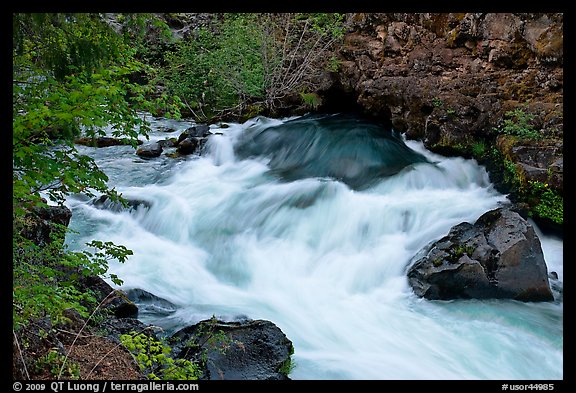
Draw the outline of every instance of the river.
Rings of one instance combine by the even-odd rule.
[[[405,140],[402,135],[350,116],[329,115],[274,119],[258,117],[241,124],[211,125],[212,134],[202,155],[141,159],[129,145],[97,149],[78,145],[79,152],[92,156],[110,178],[109,184],[129,199],[148,202],[134,210],[117,211],[95,207],[88,199],[72,195],[65,203],[74,211],[70,227],[77,232],[66,239],[72,249],[80,249],[89,239],[110,240],[135,252],[124,265],[111,261],[110,270],[124,281],[121,289],[142,288],[179,306],[173,315],[162,319],[151,317],[143,322],[155,323],[168,332],[213,316],[229,320],[242,318],[267,319],[276,324],[294,344],[292,379],[467,380],[559,380],[563,378],[563,304],[561,291],[554,290],[554,302],[526,303],[509,300],[428,301],[414,295],[405,276],[412,258],[424,245],[447,234],[452,226],[464,221],[474,222],[482,213],[508,202],[505,196],[495,191],[484,168],[472,160],[445,157],[428,152],[421,142]],[[563,284],[563,241],[538,232],[549,271],[555,271]],[[150,141],[176,137],[194,123],[153,117]]]

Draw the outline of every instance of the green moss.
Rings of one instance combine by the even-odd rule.
[[[443,100],[439,98],[436,97],[432,99],[432,105],[437,108],[441,108],[444,104]]]
[[[486,153],[488,149],[486,143],[483,141],[477,141],[479,142],[474,142],[471,148],[471,153],[474,158],[479,159],[485,156]]]
[[[309,93],[301,92],[300,95],[302,101],[307,108],[313,109],[315,110],[321,105],[322,101],[319,95],[313,92]]]
[[[446,47],[451,48],[457,47],[456,46],[456,42],[458,38],[459,28],[455,28],[450,32],[446,38]]]
[[[245,121],[249,119],[253,118],[263,113],[264,109],[265,109],[263,105],[259,104],[252,104],[254,105],[249,105],[247,106],[245,111],[242,115],[241,117],[241,121]]]
[[[476,248],[470,244],[455,244],[450,247],[449,251],[449,255],[446,259],[451,263],[456,263],[462,256],[466,255],[471,256]]]
[[[294,353],[294,348],[292,344],[291,343],[289,353],[289,357],[279,366],[278,371],[280,373],[288,377],[288,376],[293,370],[295,366],[295,362],[292,360],[292,356]]]

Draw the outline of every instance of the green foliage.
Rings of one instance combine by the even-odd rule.
[[[344,14],[334,13],[287,13],[283,14],[259,14],[263,47],[262,47],[266,93],[265,101],[268,109],[272,109],[281,103],[282,99],[298,91],[313,92],[317,90],[324,70],[333,70],[340,66],[333,49],[342,41],[348,22]]]
[[[64,376],[66,379],[77,380],[80,378],[80,369],[78,363],[70,362],[65,355],[60,354],[56,349],[52,349],[44,355],[37,359],[34,365],[36,373],[48,372],[54,380]],[[63,365],[67,365],[65,369],[61,369]]]
[[[260,48],[262,44],[258,35],[256,18],[252,15],[247,14],[236,17],[225,19],[222,27],[219,50],[214,53],[215,64],[219,64],[215,71],[224,84],[223,88],[229,88],[240,101],[245,101],[250,98],[258,98],[263,96],[265,88]]]
[[[311,30],[323,36],[327,36],[333,38],[342,38],[345,32],[344,27],[345,15],[340,13],[300,13],[295,15],[294,19],[297,21],[302,21],[309,24]]]
[[[528,139],[541,139],[542,135],[535,128],[531,123],[535,115],[527,113],[522,108],[517,108],[513,110],[505,113],[505,119],[502,127],[499,131],[502,133]]]
[[[449,256],[446,258],[449,262],[454,263],[458,261],[462,256],[466,255],[471,256],[476,248],[470,244],[454,244],[449,250]]]
[[[111,259],[125,261],[132,251],[109,242],[93,241],[82,252],[71,252],[64,244],[67,228],[54,225],[50,232],[52,239],[44,244],[37,244],[26,234],[37,226],[36,209],[48,206],[41,193],[60,205],[71,193],[81,193],[91,196],[104,193],[114,201],[126,203],[122,197],[107,185],[108,178],[90,157],[80,154],[74,144],[74,138],[83,134],[89,137],[105,135],[107,129],[113,136],[123,139],[135,147],[139,136],[147,137],[149,126],[143,112],[155,110],[158,104],[172,105],[168,96],[150,100],[153,86],[134,83],[135,76],[153,73],[154,69],[138,60],[136,46],[123,35],[116,33],[100,14],[13,14],[13,134],[13,326],[16,331],[33,318],[49,317],[56,323],[63,322],[62,310],[73,307],[84,317],[96,301],[93,294],[77,289],[77,277],[92,275],[105,276]],[[137,15],[124,20],[144,20]],[[116,276],[109,276],[115,283],[120,282]]]
[[[487,151],[488,151],[488,148],[485,141],[478,141],[473,144],[471,148],[472,156],[477,159],[483,158]]]
[[[301,91],[300,96],[305,105],[309,108],[316,109],[318,108],[322,101],[320,97],[316,93],[312,92],[313,93],[306,93],[302,92]]]
[[[13,43],[14,55],[36,69],[49,70],[57,80],[61,80],[80,69],[85,70],[89,73],[107,64],[110,60],[120,56],[123,46],[118,45],[119,41],[113,31],[107,27],[98,14],[71,14],[41,13],[23,14],[13,14]]]
[[[174,51],[167,53],[164,60],[166,67],[158,73],[157,82],[162,83],[170,94],[177,95],[196,118],[203,121],[219,113],[232,112],[243,114],[247,108],[265,104],[264,108],[270,110],[283,98],[299,91],[313,91],[318,82],[318,73],[330,66],[334,68],[339,64],[334,56],[326,56],[327,51],[344,35],[344,14],[224,14],[220,23],[210,29],[200,28],[194,31],[190,39],[179,42]]]
[[[147,71],[147,67],[134,59],[134,51],[103,22],[91,14],[62,15],[58,14],[14,14],[14,25],[20,28],[16,31],[13,60],[13,143],[14,205],[20,208],[24,201],[27,207],[38,204],[40,200],[38,193],[45,190],[56,203],[61,203],[69,193],[84,192],[92,196],[96,192],[104,193],[117,200],[117,194],[106,186],[107,178],[89,157],[78,154],[73,143],[74,138],[82,133],[89,137],[105,135],[104,127],[110,127],[113,136],[126,139],[135,146],[139,135],[147,136],[148,124],[137,112],[153,108],[146,98],[149,88],[129,82],[129,77],[135,73]]]
[[[201,29],[194,32],[194,39],[180,42],[174,52],[168,52],[165,56],[166,67],[160,69],[155,81],[163,84],[168,92],[179,97],[186,107],[194,113],[198,111],[196,118],[200,118],[206,105],[212,106],[216,104],[217,100],[214,93],[215,77],[211,69],[212,65],[210,58],[211,54],[216,48],[212,34],[207,30]]]
[[[439,98],[436,97],[432,99],[432,105],[437,108],[439,108],[443,106],[444,104],[443,100]]]
[[[151,380],[196,380],[202,375],[202,371],[196,364],[184,359],[174,359],[170,357],[171,347],[151,336],[133,331],[128,334],[124,334],[120,336],[121,343],[130,351],[137,362],[142,372]]]
[[[342,66],[341,60],[334,55],[330,56],[330,57],[326,66],[327,71],[336,73],[340,70],[341,64]]]
[[[162,60],[164,51],[175,42],[169,27],[164,20],[160,19],[149,13],[139,13],[135,14],[127,13],[116,14],[116,22],[122,26],[121,31],[126,41],[130,42],[132,47],[136,49],[136,54],[137,58],[142,60],[146,63],[156,65],[160,67],[163,65]]]
[[[540,217],[547,218],[558,224],[563,225],[563,198],[557,191],[550,188],[548,184],[537,181],[529,181],[529,193],[530,197],[535,199],[536,201],[531,212],[532,215],[537,215]]]
[[[259,48],[261,44],[256,30],[258,26],[251,14],[227,15],[218,34],[212,33],[209,29],[201,28],[194,32],[193,39],[180,42],[175,51],[167,54],[165,58],[166,66],[158,75],[157,81],[163,83],[170,94],[177,95],[198,119],[205,119],[213,115],[215,111],[227,109],[255,98],[261,98],[264,93],[264,82]]]
[[[22,235],[27,229],[36,225],[32,216],[16,217],[13,226],[13,325],[16,331],[29,321],[38,318],[49,317],[55,325],[67,321],[63,316],[63,311],[69,308],[75,309],[84,317],[88,317],[88,308],[94,307],[98,302],[91,291],[83,291],[77,288],[77,280],[81,277],[100,275],[106,277],[109,260],[116,260],[121,263],[125,262],[132,251],[120,245],[116,245],[110,242],[92,241],[86,245],[90,248],[77,252],[70,251],[64,243],[66,228],[55,224],[50,234],[52,240],[46,244],[39,245]],[[122,282],[112,273],[109,278],[118,285]]]
[[[502,177],[504,182],[520,201],[526,202],[529,208],[528,214],[532,216],[536,216],[548,219],[558,224],[563,224],[563,197],[558,191],[551,188],[548,184],[537,181],[527,180],[524,178],[514,162],[506,158],[496,147],[490,150],[490,156],[494,163],[502,168]]]
[[[195,333],[184,344],[186,356],[196,360],[200,363],[204,365],[210,361],[208,357],[208,352],[212,350],[217,352],[223,355],[234,344],[243,347],[241,342],[234,340],[218,327],[219,322],[214,315],[209,320],[200,322],[196,327]]]
[[[489,159],[497,169],[493,170],[496,171],[501,175],[501,181],[512,194],[521,195],[524,189],[524,179],[521,177],[520,172],[513,161],[506,157],[497,147],[494,147],[488,151],[488,155]]]
[[[232,344],[238,343],[230,338],[222,329],[218,329],[218,324],[219,322],[214,315],[210,319],[200,324],[196,333],[196,337],[186,343],[188,347],[197,349],[204,348],[211,349],[223,354],[229,349]],[[206,350],[202,355],[203,361],[206,361]]]
[[[283,362],[282,363],[278,369],[278,372],[286,376],[290,376],[289,375],[293,370],[295,368],[296,364],[292,359],[292,355],[294,354],[294,348],[292,344],[290,347],[289,357]]]
[[[508,159],[504,158],[502,163],[504,167],[504,179],[509,186],[514,190],[520,192],[524,189],[523,179],[521,177],[517,167],[515,163]]]

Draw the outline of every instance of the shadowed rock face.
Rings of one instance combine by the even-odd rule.
[[[200,153],[207,141],[207,139],[212,133],[208,125],[199,124],[199,125],[194,126],[187,129],[182,133],[180,135],[176,143],[177,152],[182,155],[187,155],[196,153]]]
[[[175,357],[193,360],[199,360],[205,352],[206,358],[203,379],[216,380],[284,380],[289,379],[286,374],[293,349],[292,343],[279,328],[270,321],[262,320],[247,320],[239,322],[223,322],[213,318],[182,329],[169,338]]]
[[[36,244],[40,246],[46,245],[52,242],[51,235],[54,232],[58,233],[63,231],[55,226],[57,225],[68,226],[69,223],[72,216],[71,210],[65,206],[49,206],[44,208],[36,208],[33,212],[29,214],[28,224],[22,229],[22,235]]]
[[[517,213],[508,209],[500,208],[485,213],[474,224],[462,223],[452,228],[447,236],[433,243],[421,252],[418,258],[408,271],[408,281],[417,295],[429,299],[439,299],[443,300],[463,298],[506,298],[524,301],[550,301],[554,299],[549,283],[547,268],[539,240],[532,226]]]
[[[519,108],[535,117],[532,124],[545,138],[529,145],[545,153],[546,157],[526,153],[525,140],[515,140],[513,146],[518,150],[506,156],[521,164],[522,175],[527,179],[545,182],[558,189],[563,188],[562,150],[555,145],[562,144],[563,128],[563,14],[478,13],[354,13],[354,23],[339,52],[340,69],[334,76],[332,85],[319,95],[326,102],[330,101],[328,95],[335,90],[341,91],[366,113],[389,120],[395,130],[405,133],[407,138],[422,140],[429,150],[446,155],[461,155],[478,140],[493,138],[507,112]]]

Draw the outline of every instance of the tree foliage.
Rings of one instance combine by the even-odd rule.
[[[133,82],[134,75],[153,72],[151,67],[138,60],[136,49],[99,14],[38,14],[13,14],[13,279],[13,306],[14,328],[17,329],[29,319],[47,316],[59,321],[65,308],[75,308],[82,313],[86,312],[85,306],[94,301],[90,294],[79,292],[73,279],[79,275],[105,275],[110,258],[123,262],[132,253],[129,249],[106,242],[94,241],[84,252],[72,252],[67,249],[63,240],[68,229],[54,225],[51,231],[52,241],[40,245],[23,235],[26,227],[36,225],[38,209],[48,207],[46,197],[53,203],[62,204],[70,194],[83,193],[88,195],[105,194],[113,200],[123,202],[122,196],[107,185],[108,178],[90,157],[79,153],[76,149],[73,139],[82,134],[91,138],[109,133],[136,146],[138,136],[147,136],[148,124],[143,114],[155,107],[156,102],[150,100],[151,87]]]
[[[287,13],[283,14],[264,14],[260,16],[260,21],[262,41],[262,58],[265,78],[267,107],[275,107],[283,98],[295,92],[300,93],[314,92],[319,86],[322,72],[334,67],[334,61],[333,50],[343,37],[348,23],[344,14],[336,13]]]
[[[345,32],[347,22],[344,14],[300,13],[270,14],[224,14],[221,21],[214,26],[199,28],[187,39],[180,41],[173,52],[167,53],[165,60],[166,67],[158,74],[157,81],[165,86],[170,93],[179,96],[196,118],[204,120],[224,112],[244,113],[250,106],[258,106],[269,111],[283,105],[283,100],[290,95],[299,97],[303,94],[314,92],[319,86],[322,72],[335,68],[335,57],[330,55]]]
[[[62,205],[70,195],[80,193],[90,196],[105,195],[112,201],[126,203],[121,195],[108,185],[108,178],[92,158],[79,152],[74,142],[79,135],[94,138],[111,134],[136,148],[138,137],[146,137],[149,129],[146,113],[178,114],[185,105],[198,118],[206,119],[225,110],[243,114],[250,107],[273,109],[290,93],[298,97],[310,97],[318,83],[318,69],[327,68],[327,53],[340,38],[345,27],[343,15],[337,14],[225,14],[215,29],[199,28],[189,38],[178,42],[174,51],[167,50],[174,46],[166,24],[151,14],[43,13],[16,13],[12,15],[13,27],[12,125],[13,151],[13,335],[25,331],[30,321],[48,318],[55,324],[66,320],[64,310],[71,307],[86,317],[97,302],[93,293],[78,288],[78,281],[85,276],[106,276],[110,259],[125,262],[132,252],[123,246],[95,239],[79,252],[69,250],[64,241],[69,230],[65,225],[50,224],[50,239],[41,242],[25,234],[43,220],[38,213],[52,204]],[[119,284],[121,279],[112,275],[108,279]],[[155,90],[158,83],[164,84],[164,91]]]

